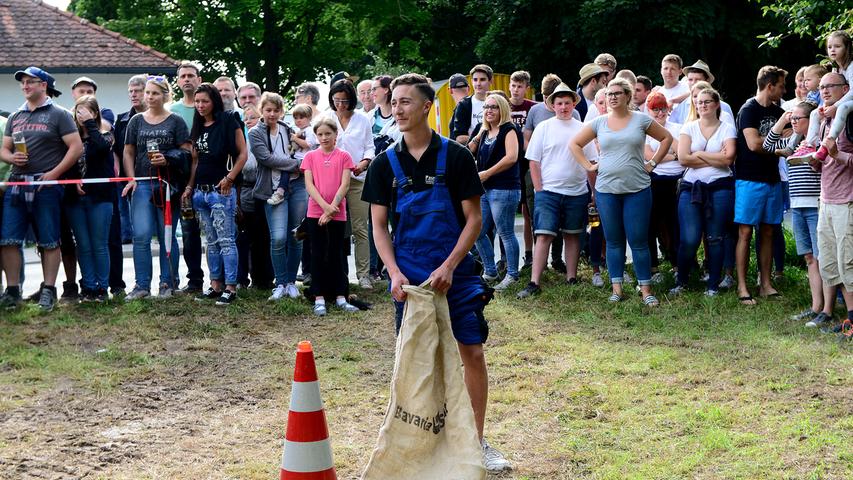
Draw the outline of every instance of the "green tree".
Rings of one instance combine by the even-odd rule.
[[[827,34],[835,30],[850,29],[853,24],[853,2],[849,0],[753,0],[760,4],[764,15],[778,19],[781,23],[780,28],[758,36],[764,39],[763,45],[768,45],[772,47],[779,47],[782,40],[790,36],[801,38],[810,38],[820,41]]]

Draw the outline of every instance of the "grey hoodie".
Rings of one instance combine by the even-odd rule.
[[[257,162],[257,178],[254,185],[253,192],[254,199],[267,200],[272,194],[272,169],[279,170],[283,172],[296,172],[299,168],[299,161],[289,153],[290,137],[290,129],[285,123],[278,121],[278,134],[282,137],[285,155],[271,152],[269,133],[266,123],[260,122],[248,132],[249,142],[249,147]]]

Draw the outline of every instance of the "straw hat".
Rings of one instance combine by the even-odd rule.
[[[715,77],[711,72],[709,66],[705,62],[701,60],[697,60],[693,65],[683,68],[683,72],[686,76],[686,74],[691,72],[700,72],[706,75],[708,83],[713,83]]]
[[[562,96],[568,94],[573,97],[574,104],[577,104],[580,100],[580,96],[572,89],[567,85],[565,83],[561,82],[555,89],[551,95],[547,99],[549,104],[552,105],[554,100],[557,96]]]

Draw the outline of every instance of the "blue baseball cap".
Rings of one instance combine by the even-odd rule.
[[[14,76],[16,81],[21,81],[23,76],[28,76],[39,79],[47,83],[47,93],[53,97],[57,97],[61,95],[60,91],[56,90],[54,77],[44,70],[34,66],[30,66],[25,69],[17,71]]]

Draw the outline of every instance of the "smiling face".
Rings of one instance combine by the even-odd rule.
[[[488,98],[485,102],[483,107],[484,121],[490,122],[488,125],[497,126],[500,119],[500,108],[494,98]]]
[[[432,104],[412,85],[398,85],[393,89],[391,105],[394,117],[400,131],[404,133],[408,131],[413,131],[420,127],[427,121],[427,117]]]
[[[27,101],[38,101],[46,96],[47,82],[35,77],[24,75],[21,79],[20,84],[22,92]]]
[[[382,86],[380,80],[374,80],[371,89],[371,94],[372,102],[376,105],[385,105],[387,98],[389,89]]]
[[[357,95],[363,106],[365,111],[372,110],[375,106],[375,102],[372,95],[373,81],[362,81],[358,86],[357,91]]]
[[[700,118],[717,118],[717,112],[719,108],[719,104],[710,93],[701,89],[695,99],[695,105]]]
[[[668,107],[658,107],[647,110],[648,112],[657,123],[661,125],[665,125],[667,121],[670,112]]]

